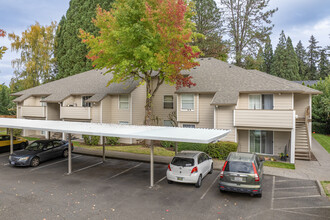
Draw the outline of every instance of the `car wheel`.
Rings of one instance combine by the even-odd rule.
[[[256,194],[256,198],[257,197],[261,198],[262,197],[262,193],[258,193],[260,194]]]
[[[211,165],[211,170],[210,168],[209,174],[212,174],[213,172],[213,162]]]
[[[25,149],[26,145],[26,143],[21,143],[20,145],[20,149]]]
[[[227,191],[220,189],[221,194],[222,193],[225,193]]]
[[[31,161],[30,165],[33,167],[37,167],[40,163],[40,159],[38,157],[34,157]]]
[[[202,184],[202,175],[200,175],[195,185],[196,188],[200,188],[200,187]]]
[[[168,184],[173,184],[173,181],[167,179]]]
[[[65,158],[69,157],[68,156],[68,150],[66,148],[63,152],[62,156]]]

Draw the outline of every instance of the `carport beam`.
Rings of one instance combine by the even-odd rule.
[[[153,142],[151,139],[150,144],[150,188],[154,186],[154,151]]]
[[[72,152],[71,152],[72,150],[71,145],[72,147],[71,139],[71,135],[69,132],[68,137],[68,143],[69,141],[68,145],[69,143],[68,148],[68,173],[66,174],[70,175],[72,172]]]
[[[13,154],[13,130],[14,129],[10,128],[10,154]]]
[[[102,139],[103,149],[103,154],[102,161],[104,164],[105,160],[105,138],[103,135]]]

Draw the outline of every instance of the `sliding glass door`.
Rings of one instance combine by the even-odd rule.
[[[250,152],[254,152],[264,154],[273,154],[273,131],[252,130],[251,130],[250,131]]]

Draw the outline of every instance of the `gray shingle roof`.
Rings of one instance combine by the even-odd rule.
[[[104,75],[105,70],[92,70],[85,72],[68,77],[22,91],[12,94],[12,95],[16,96],[20,96],[13,101],[20,102],[32,95],[43,95],[48,96],[42,101],[49,102],[61,102],[67,97],[71,95],[92,95],[89,101],[99,101],[108,94],[129,94],[138,86],[139,82],[131,80],[124,83],[117,84],[113,83],[107,87],[107,82],[112,79],[112,74],[108,73],[109,74]]]
[[[247,70],[225,62],[212,58],[205,58],[200,60],[199,58],[200,66],[185,72],[184,73],[193,77],[192,81],[196,83],[196,86],[189,88],[180,88],[176,93],[216,93],[211,103],[217,105],[222,105],[237,104],[238,93],[253,92],[292,92],[314,94],[320,94],[321,92],[275,76],[255,70]]]

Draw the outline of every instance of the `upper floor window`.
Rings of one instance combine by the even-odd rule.
[[[182,94],[181,97],[181,110],[194,110],[194,94]]]
[[[165,95],[164,98],[164,109],[173,109],[173,96],[171,95]]]
[[[171,121],[172,120],[164,120],[163,125],[167,127],[173,127],[173,125]]]
[[[86,102],[88,99],[92,97],[93,96],[82,96],[82,106],[85,107],[91,107],[91,103],[90,102]]]
[[[119,95],[119,109],[128,109],[129,107],[129,100],[128,95]]]
[[[272,110],[273,108],[273,95],[271,94],[260,94],[256,95],[249,95],[249,109],[259,109]]]
[[[41,105],[42,106],[46,106],[46,102],[42,102],[46,97],[44,95],[42,98],[41,96],[41,103],[40,101]]]

